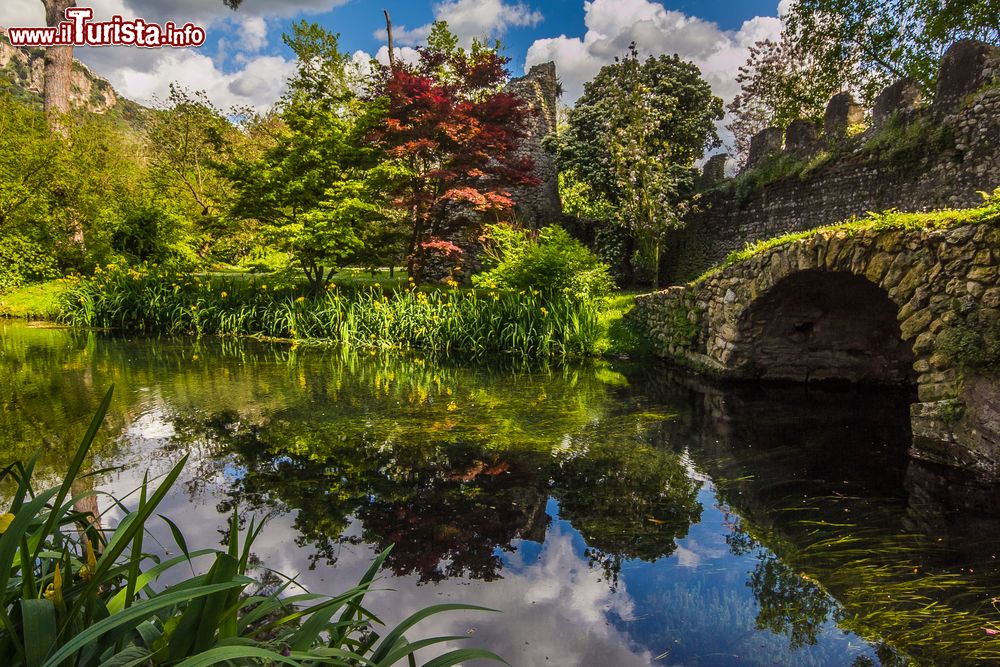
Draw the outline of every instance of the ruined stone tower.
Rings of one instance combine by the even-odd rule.
[[[536,177],[540,180],[539,185],[516,188],[512,193],[518,218],[525,227],[535,228],[557,222],[562,212],[558,189],[558,173],[553,156],[544,149],[542,143],[545,137],[556,132],[557,115],[558,87],[555,64],[550,62],[532,66],[526,76],[511,80],[506,89],[525,100],[536,112],[528,121],[528,132],[518,152],[532,160]]]

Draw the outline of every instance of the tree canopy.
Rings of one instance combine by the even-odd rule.
[[[723,115],[723,101],[714,95],[697,67],[675,55],[640,59],[634,44],[626,56],[601,69],[595,79],[585,85],[584,94],[570,113],[567,127],[555,144],[561,169],[588,187],[593,196],[607,201],[616,213],[616,221],[635,236],[656,283],[660,252],[666,231],[679,225],[695,175],[694,163],[705,151],[720,146],[716,125]]]
[[[279,107],[280,124],[275,128],[274,144],[257,159],[237,160],[229,172],[238,192],[231,212],[237,217],[260,220],[271,243],[294,256],[314,289],[322,289],[340,266],[362,248],[366,226],[384,221],[392,216],[379,197],[376,186],[383,154],[364,140],[382,116],[382,106],[362,103],[353,90],[347,72],[348,57],[339,51],[338,38],[316,25],[300,22],[284,40],[297,55],[298,68]]]
[[[499,54],[499,44],[489,45],[475,39],[470,49],[461,48],[445,22],[435,23],[415,65],[397,62],[394,67],[382,68],[374,92],[388,101],[388,118],[383,125],[372,130],[372,140],[403,170],[391,189],[396,205],[408,212],[411,228],[409,251],[411,272],[419,275],[423,261],[421,244],[429,242],[455,227],[478,227],[487,213],[495,219],[509,218],[513,210],[512,187],[537,183],[531,161],[516,150],[524,137],[530,109],[522,99],[502,88],[510,77],[506,67],[509,59]]]

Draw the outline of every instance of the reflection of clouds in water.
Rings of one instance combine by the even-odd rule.
[[[451,579],[441,583],[418,586],[416,576],[381,580],[378,589],[392,588],[394,592],[374,593],[370,599],[372,609],[390,626],[431,604],[461,602],[501,610],[501,614],[455,612],[426,619],[410,633],[412,638],[449,635],[470,636],[470,641],[445,645],[444,651],[468,645],[491,648],[513,665],[578,665],[581,656],[587,656],[588,663],[626,667],[651,664],[651,654],[634,652],[626,639],[608,620],[609,614],[630,619],[634,614],[634,603],[622,585],[612,592],[599,570],[592,569],[574,546],[570,532],[556,528],[550,530],[536,562],[522,563],[516,554],[502,579],[491,582]],[[254,550],[269,566],[289,574],[299,572],[298,580],[312,592],[334,593],[358,581],[375,555],[368,548],[344,546],[337,567],[302,571],[303,555],[294,545],[293,515],[284,515],[273,519]],[[427,652],[421,654],[425,660],[434,654]]]
[[[581,656],[587,656],[588,663],[627,667],[651,664],[651,653],[635,652],[624,635],[609,622],[609,615],[626,619],[634,617],[634,604],[623,583],[614,591],[574,546],[571,531],[559,526],[550,529],[536,560],[525,562],[519,552],[508,558],[511,566],[503,571],[503,578],[492,582],[451,579],[438,584],[417,585],[417,577],[383,578],[375,588],[394,592],[374,592],[369,600],[372,609],[391,627],[409,615],[430,605],[448,602],[468,603],[500,610],[501,614],[454,612],[426,619],[408,634],[413,638],[449,635],[470,636],[470,641],[444,645],[437,653],[466,646],[490,647],[513,665],[529,667],[533,665],[563,666],[577,665]],[[336,567],[306,568],[308,550],[296,546],[295,514],[273,516],[252,550],[270,568],[296,578],[313,593],[332,594],[340,592],[358,581],[376,554],[369,548],[344,544]],[[211,492],[195,504],[183,490],[198,462],[192,461],[159,511],[174,520],[183,529],[189,548],[217,547],[228,517],[219,514]],[[141,483],[143,470],[138,466],[114,475],[102,488],[116,494],[126,494]],[[163,545],[173,545],[168,528],[160,522],[153,523],[153,532]],[[148,466],[161,473],[169,469],[170,461],[146,459]],[[429,659],[434,653],[423,651],[422,658]],[[361,530],[355,521],[351,532]]]
[[[415,577],[384,581],[384,585],[396,588],[397,592],[372,597],[372,606],[390,625],[425,606],[442,602],[463,602],[501,610],[501,614],[471,614],[462,612],[430,618],[418,627],[419,636],[458,635],[472,634],[470,645],[489,646],[513,665],[578,665],[581,656],[587,656],[588,663],[621,666],[646,665],[651,662],[651,654],[634,652],[626,639],[608,620],[608,614],[629,618],[634,615],[632,600],[622,585],[614,592],[602,578],[602,571],[591,568],[574,546],[571,533],[555,527],[549,531],[537,561],[522,564],[516,554],[502,579],[493,582],[450,580],[434,585],[417,586]],[[350,573],[344,582],[360,576],[373,555],[363,548],[349,554],[345,552],[337,568],[338,572]],[[318,571],[302,573],[303,581],[313,590],[323,590],[323,584],[315,581]]]
[[[678,545],[674,554],[678,566],[688,568],[697,568],[701,563],[702,557],[697,552],[682,545]]]
[[[173,423],[160,407],[146,411],[135,418],[125,431],[125,437],[132,439],[136,438],[161,440],[172,438],[176,433]]]
[[[705,533],[708,543],[692,537],[687,538],[677,544],[677,548],[673,556],[676,560],[676,564],[680,567],[696,569],[705,562],[727,557],[730,552],[724,540],[724,535],[713,533]]]

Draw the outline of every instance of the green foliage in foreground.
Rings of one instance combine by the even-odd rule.
[[[74,457],[61,486],[35,491],[32,481],[38,454],[25,464],[16,463],[0,471],[0,478],[16,486],[9,512],[0,521],[0,589],[4,595],[0,611],[0,663],[14,667],[173,665],[191,667],[223,663],[231,665],[281,664],[294,665],[392,665],[407,660],[413,666],[417,650],[461,637],[440,637],[409,642],[403,634],[426,617],[445,611],[486,609],[458,604],[436,605],[417,612],[383,635],[376,631],[379,620],[361,605],[388,553],[382,553],[355,587],[334,597],[308,594],[281,597],[292,583],[289,579],[275,591],[251,577],[250,548],[264,526],[251,521],[241,543],[238,520],[234,514],[226,550],[189,551],[179,529],[164,517],[182,554],[164,561],[143,551],[147,526],[184,466],[186,457],[167,474],[155,490],[144,480],[136,508],[126,514],[114,530],[101,530],[88,513],[75,510],[75,503],[90,492],[74,496],[74,484],[112,398],[109,391]],[[213,561],[209,571],[157,590],[156,582],[165,572],[201,558]],[[459,648],[426,663],[443,667],[474,659],[501,660],[489,651]]]
[[[422,291],[411,288],[386,292],[377,286],[355,290],[333,288],[320,295],[298,295],[294,288],[269,289],[267,285],[235,280],[209,280],[157,270],[109,268],[91,278],[80,280],[62,296],[62,318],[73,325],[117,329],[132,332],[230,336],[253,336],[337,344],[359,348],[410,348],[457,356],[475,357],[496,352],[529,358],[553,358],[594,355],[600,334],[596,304],[562,295],[548,295],[536,290],[483,292],[459,290]]]
[[[722,270],[778,247],[828,232],[844,231],[850,234],[869,230],[878,232],[918,230],[923,229],[946,229],[962,225],[983,224],[1000,225],[1000,187],[991,194],[984,193],[985,202],[981,207],[966,209],[948,209],[929,212],[907,213],[891,210],[879,213],[871,213],[862,219],[855,218],[844,222],[780,236],[747,244],[743,250],[730,253],[724,262],[698,277],[694,282],[701,282]]]

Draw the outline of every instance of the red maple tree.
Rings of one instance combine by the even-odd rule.
[[[397,63],[382,70],[376,93],[388,100],[388,121],[373,133],[373,140],[404,167],[402,176],[393,182],[396,204],[408,210],[413,227],[408,252],[410,273],[419,281],[427,243],[479,224],[490,214],[500,220],[510,217],[514,204],[511,198],[512,187],[537,184],[533,162],[517,150],[527,131],[527,122],[534,110],[521,98],[502,89],[509,78],[508,61],[497,49],[476,41],[470,50],[460,48],[444,22],[434,24],[427,46],[418,48],[419,58],[415,64]]]

